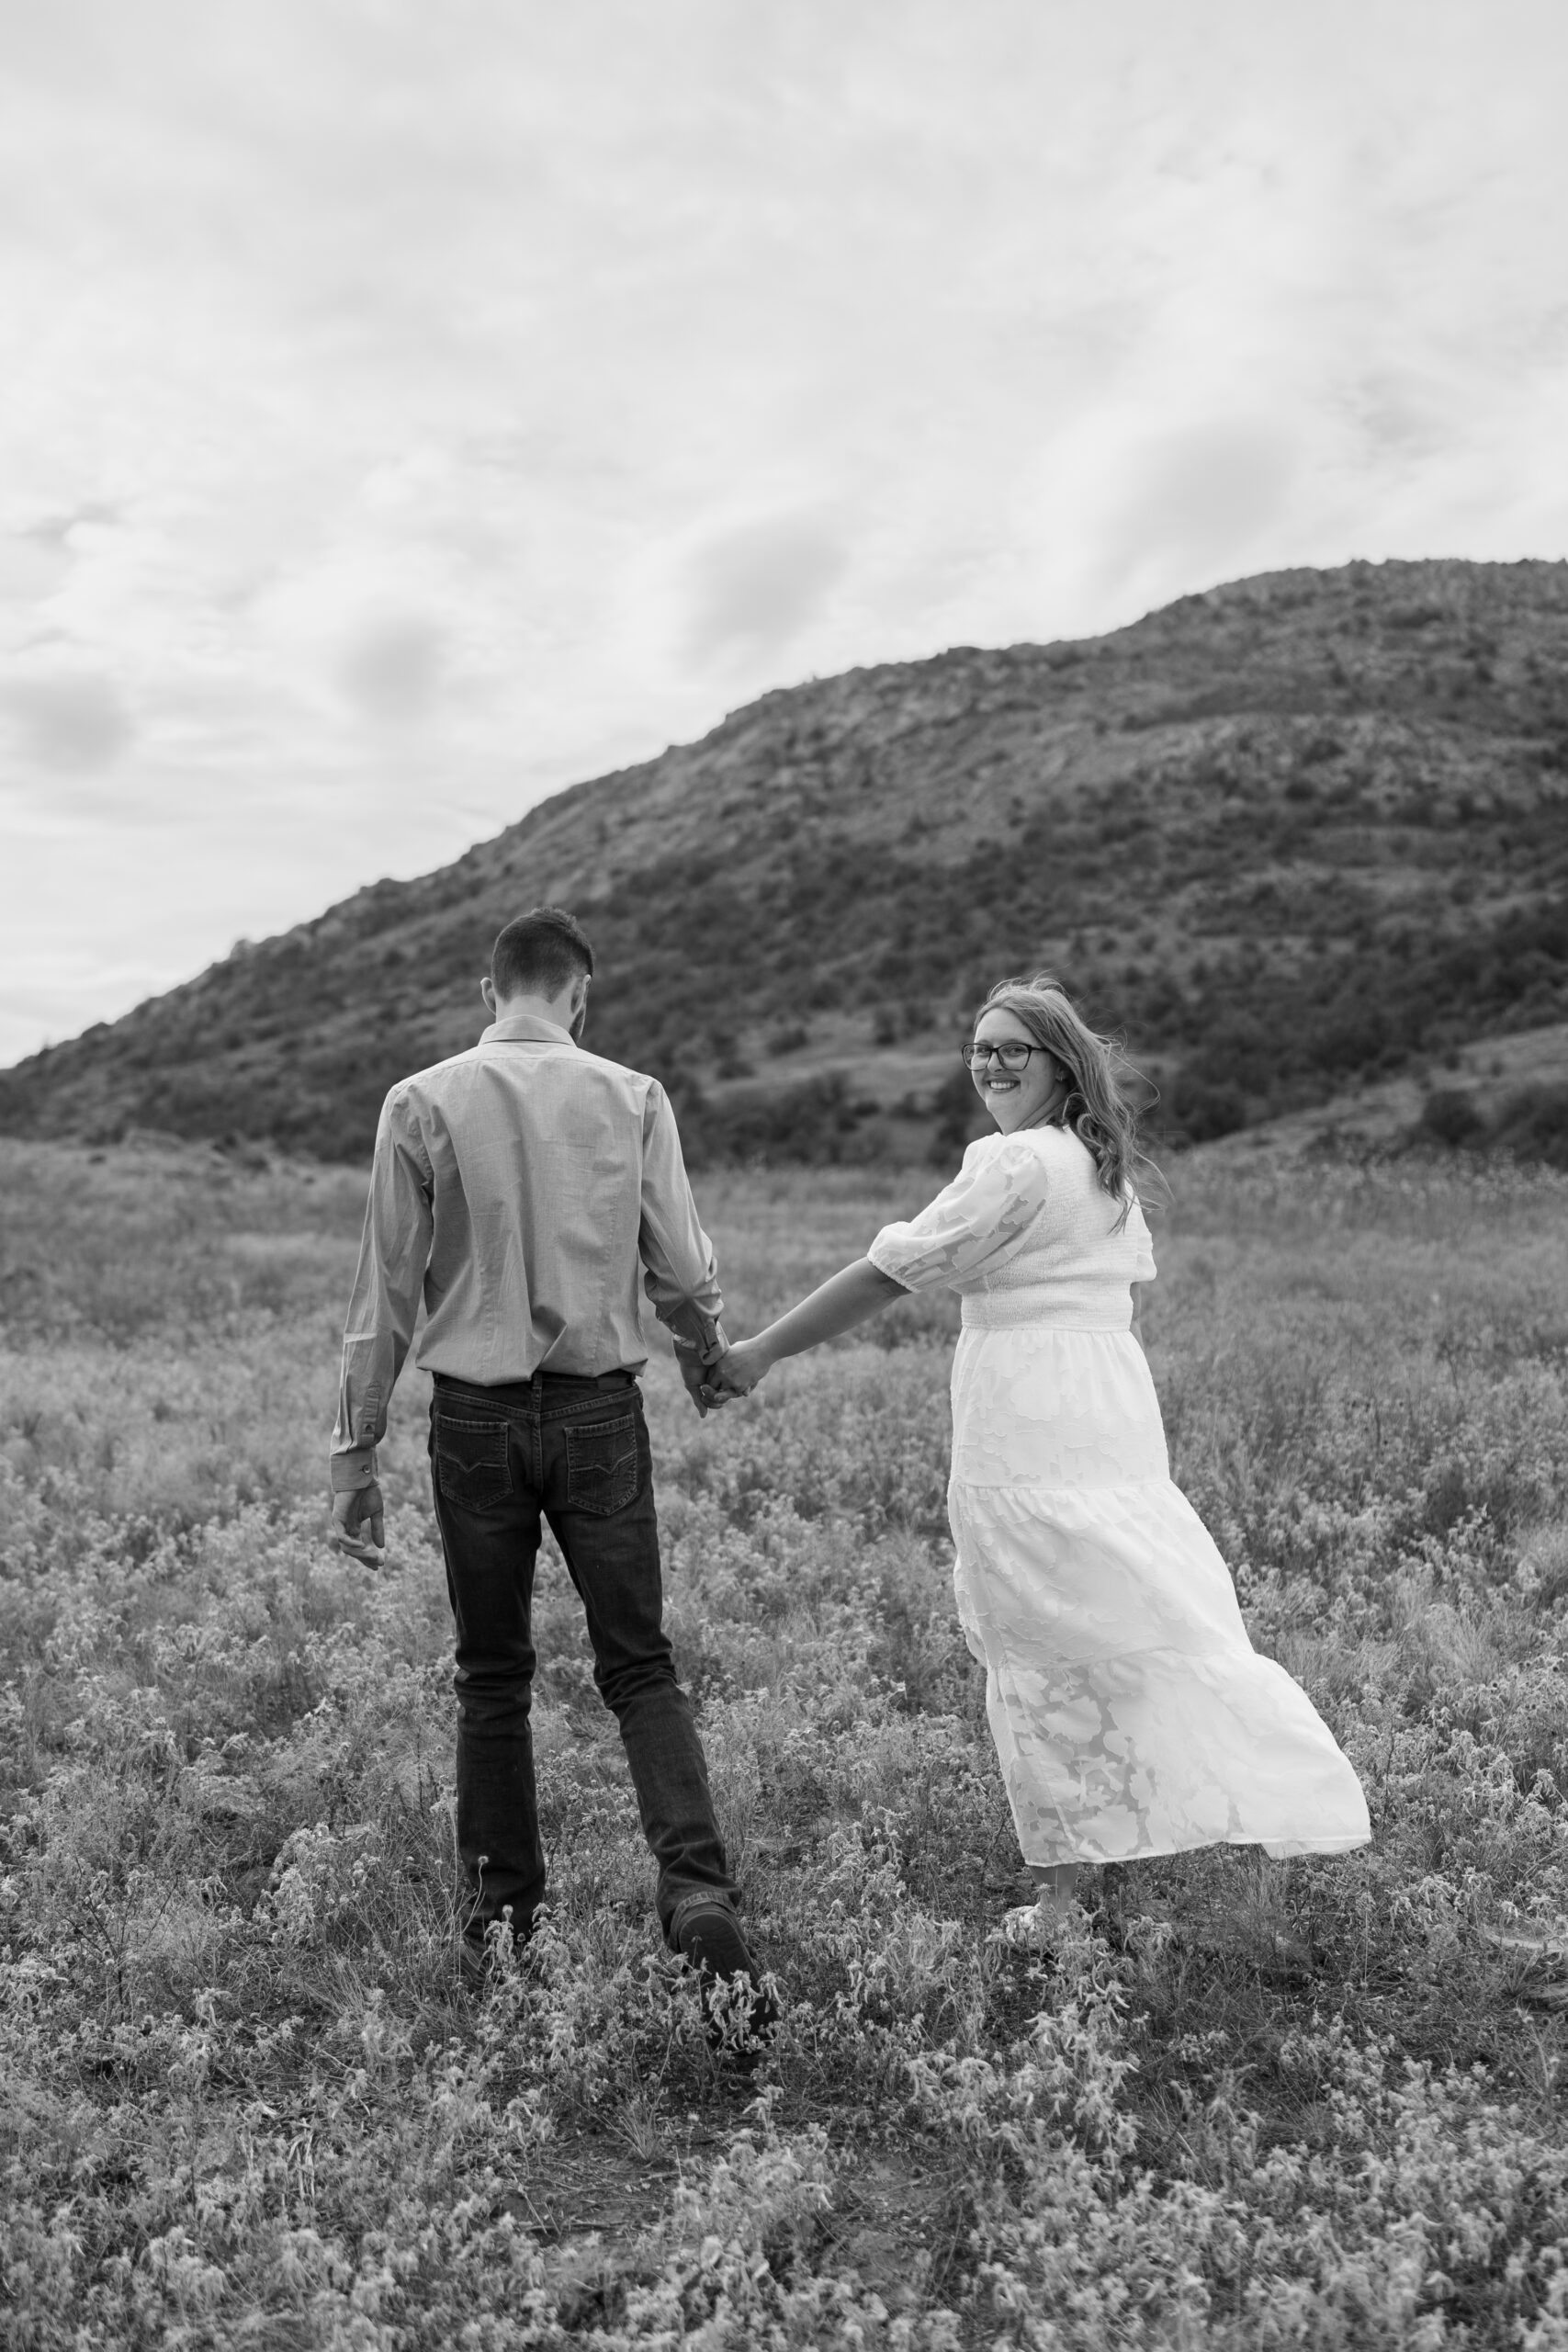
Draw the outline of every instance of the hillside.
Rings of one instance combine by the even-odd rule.
[[[476,985],[500,923],[541,899],[570,904],[589,925],[600,961],[588,1044],[661,1075],[674,1093],[695,1159],[759,1150],[826,1159],[950,1146],[964,1135],[968,1103],[952,1051],[978,992],[998,975],[1048,964],[1160,1081],[1167,1134],[1198,1139],[1302,1108],[1492,1036],[1568,1019],[1568,564],[1431,561],[1271,573],[1185,599],[1106,638],[888,664],[766,695],[690,747],[563,792],[436,874],[371,887],[284,935],[235,952],[193,981],[0,1074],[0,1129],[107,1139],[138,1125],[189,1136],[264,1137],[333,1159],[365,1151],[385,1087],[400,1073],[471,1043],[484,1019]]]

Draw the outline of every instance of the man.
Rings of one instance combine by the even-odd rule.
[[[456,1627],[457,1840],[474,1898],[465,1934],[474,1966],[489,1927],[505,1914],[523,1940],[546,1890],[530,1732],[532,1586],[543,1517],[553,1530],[585,1611],[600,1693],[616,1715],[647,1838],[658,1866],[657,1905],[666,1939],[700,1971],[711,2031],[728,2007],[762,2030],[772,2016],[735,1914],[738,1896],[715,1817],[702,1747],[665,1633],[649,1449],[637,1375],[647,1362],[638,1322],[637,1276],[675,1341],[684,1382],[703,1413],[705,1366],[724,1352],[715,1255],[695,1215],[671,1109],[657,1081],[579,1049],[594,958],[571,915],[545,906],[502,930],[481,992],[493,1019],[476,1046],[395,1085],[381,1111],[361,1251],[347,1320],[331,1468],[336,1532],[346,1550],[374,1560],[385,1537],[375,1453],[423,1295],[428,1317],[418,1360],[434,1376],[430,1448],[434,1494]],[[744,1981],[719,1999],[719,1979]]]

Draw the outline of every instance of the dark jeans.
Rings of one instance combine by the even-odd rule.
[[[514,1930],[524,1932],[545,1892],[546,1862],[539,1834],[529,1711],[536,1659],[530,1604],[543,1516],[555,1534],[586,1614],[598,1690],[617,1719],[646,1837],[658,1866],[657,1909],[668,1941],[693,1897],[735,1903],[739,1891],[728,1873],[690,1702],[678,1682],[662,1620],[662,1590],[649,1446],[638,1385],[628,1372],[592,1379],[539,1374],[525,1383],[480,1387],[436,1374],[430,1441],[434,1493],[456,1626],[457,1841],[478,1902],[470,1936],[511,1906]]]

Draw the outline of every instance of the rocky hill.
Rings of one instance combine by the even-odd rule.
[[[1108,637],[879,666],[767,695],[689,747],[561,793],[438,873],[369,888],[284,935],[235,952],[191,982],[0,1074],[0,1129],[107,1139],[140,1125],[187,1136],[265,1138],[334,1159],[366,1151],[384,1088],[400,1073],[470,1044],[483,1020],[476,986],[500,923],[539,900],[570,904],[589,926],[599,959],[589,1045],[661,1075],[677,1099],[694,1158],[754,1151],[825,1159],[953,1146],[965,1132],[970,1099],[953,1051],[978,993],[1000,974],[1049,965],[1161,1083],[1166,1133],[1197,1139],[1327,1099],[1355,1081],[1456,1061],[1461,1045],[1568,1019],[1568,564],[1426,561],[1272,573],[1187,598]]]

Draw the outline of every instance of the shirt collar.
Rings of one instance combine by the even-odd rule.
[[[541,1016],[517,1014],[492,1022],[481,1034],[479,1043],[525,1041],[566,1045],[576,1050],[576,1044],[566,1028]]]

